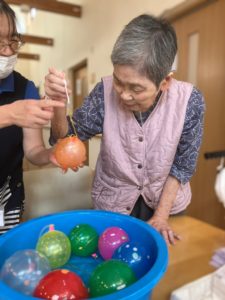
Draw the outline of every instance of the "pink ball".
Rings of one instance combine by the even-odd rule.
[[[129,237],[125,231],[119,227],[109,227],[103,232],[99,238],[98,245],[99,251],[103,259],[107,260],[112,258],[114,251],[124,243],[128,242],[129,241]]]

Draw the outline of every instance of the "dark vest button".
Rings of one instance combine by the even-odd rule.
[[[143,137],[139,137],[138,141],[139,139],[139,142],[143,142]]]
[[[130,207],[126,207],[126,210],[129,211],[132,209]]]
[[[143,167],[142,164],[138,164],[138,168],[141,169]]]
[[[144,188],[141,186],[137,186],[138,190],[142,190]]]

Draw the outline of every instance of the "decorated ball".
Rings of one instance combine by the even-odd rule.
[[[90,295],[92,297],[98,297],[113,293],[122,289],[130,285],[136,281],[135,275],[132,269],[125,263],[121,261],[112,259],[105,261],[97,266],[92,275],[90,279],[89,285]],[[115,295],[115,299],[117,299],[116,297]]]
[[[113,259],[118,259],[128,264],[134,272],[137,278],[139,278],[146,274],[150,269],[152,265],[152,257],[145,247],[139,243],[135,241],[130,241],[130,242],[123,244],[118,248],[115,251],[113,255]]]
[[[67,270],[61,269],[63,270],[56,270],[52,271],[42,278],[35,290],[33,295],[38,298],[45,299],[51,299],[51,300],[55,299],[59,300],[72,299],[80,300],[79,299],[88,299],[88,291],[83,282],[81,278],[73,272]]]
[[[71,136],[61,139],[59,139],[54,148],[54,155],[61,168],[66,171],[69,167],[73,169],[79,167],[86,159],[86,149],[84,143],[76,136]]]
[[[128,242],[129,241],[129,237],[127,233],[121,228],[119,227],[109,227],[100,235],[98,243],[98,248],[101,255],[105,260],[111,259],[114,252],[114,251],[124,243]]]
[[[57,230],[53,230],[46,233],[42,236],[40,237],[36,246],[36,250],[41,254],[45,256],[48,260],[52,269],[60,267],[64,265],[69,260],[71,253],[71,245],[69,239],[63,232]]]
[[[26,295],[32,295],[33,292],[38,283],[41,279],[43,277],[51,270],[49,263],[45,257],[44,257],[36,251],[32,249],[28,249],[26,250],[22,250],[16,252],[6,260],[1,270],[0,275],[0,279],[9,286],[14,289]]]
[[[72,229],[69,235],[69,238],[71,243],[72,253],[78,256],[88,256],[92,254],[97,251],[98,245],[98,235],[95,229],[91,226],[87,224],[79,224]]]

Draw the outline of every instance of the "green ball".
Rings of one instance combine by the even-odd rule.
[[[52,269],[60,267],[67,263],[70,257],[71,253],[71,246],[70,242],[68,238],[63,232],[55,230],[48,232],[41,237],[38,241],[36,248],[37,251],[48,259],[50,266]]]
[[[87,224],[79,224],[72,229],[69,235],[69,239],[71,243],[72,253],[78,256],[82,256],[85,257],[90,255],[96,252],[98,245],[98,235],[95,229],[91,226]]]
[[[98,297],[113,293],[122,289],[130,285],[136,281],[135,275],[132,269],[124,262],[112,259],[99,264],[92,274],[89,284],[90,294],[91,297]]]

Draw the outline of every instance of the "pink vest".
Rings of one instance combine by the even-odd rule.
[[[108,210],[126,214],[130,214],[140,194],[142,195],[147,205],[154,209],[157,207],[163,187],[171,169],[183,129],[187,106],[193,87],[191,84],[173,80],[168,90],[164,92],[152,113],[144,123],[142,127],[139,125],[133,113],[124,109],[120,103],[113,89],[112,82],[112,76],[103,78],[104,88],[104,99],[105,111],[103,133],[100,152],[97,163],[95,176],[93,184],[92,197],[96,209]],[[191,198],[191,192],[189,183],[181,185],[170,213],[175,214],[185,209],[190,202]]]

